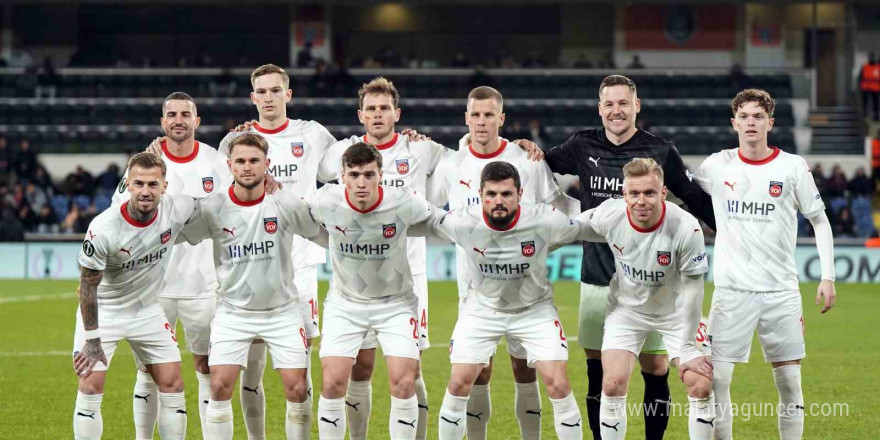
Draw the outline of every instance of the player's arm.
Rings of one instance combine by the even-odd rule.
[[[83,378],[88,377],[99,361],[107,365],[108,361],[102,347],[98,325],[98,312],[97,289],[103,276],[103,270],[96,270],[81,266],[80,284],[79,288],[80,296],[80,306],[86,341],[82,348],[73,359],[73,365],[77,375]]]
[[[448,197],[449,185],[447,179],[447,171],[443,161],[437,167],[432,175],[428,179],[426,185],[426,198],[428,202],[437,207],[444,207],[448,202]]]
[[[409,195],[410,197],[410,209],[411,219],[407,229],[407,235],[415,237],[431,235],[448,241],[452,241],[444,232],[443,224],[445,220],[447,212],[445,210],[433,206],[419,194],[412,190]]]
[[[544,162],[531,162],[537,193],[536,199],[553,207],[570,217],[576,217],[581,211],[579,201],[570,197],[563,192],[548,165]]]
[[[211,238],[210,229],[207,218],[203,209],[204,201],[195,201],[192,212],[190,214],[175,243],[187,242],[192,245],[197,244],[204,240]]]
[[[332,147],[337,144],[337,140],[324,126],[317,122],[313,121],[311,123],[315,128],[317,132],[317,144],[323,153],[322,158],[319,164],[317,175],[317,179],[323,183],[327,183],[337,178],[340,171],[341,164],[336,164],[335,167],[326,168],[323,163],[330,155]],[[340,159],[343,152],[339,152],[335,159]],[[334,156],[328,159],[333,160]]]
[[[799,211],[808,219],[814,228],[816,243],[821,265],[821,280],[817,292],[816,305],[820,305],[824,296],[821,313],[825,313],[833,307],[836,301],[834,255],[833,235],[830,223],[825,212],[825,207],[815,183],[814,179],[805,161],[804,161],[797,176],[798,181],[795,186],[795,196]]]
[[[324,155],[319,164],[317,176],[318,180],[325,183],[334,180],[338,180],[341,173],[341,158],[345,151],[351,144],[351,143],[344,139],[334,143],[328,147]]]
[[[324,248],[329,248],[329,235],[324,227],[313,218],[309,202],[305,199],[296,198],[296,196],[289,194],[285,194],[281,201],[285,205],[282,211],[292,218],[290,219],[295,226],[295,233],[315,243]]]
[[[575,133],[560,145],[549,149],[545,153],[544,160],[547,164],[552,172],[565,175],[577,175],[578,172],[577,165],[581,159],[577,157],[580,153],[582,141],[579,133]]]
[[[607,242],[603,230],[599,224],[599,219],[597,215],[598,208],[593,208],[582,213],[577,216],[573,220],[577,229],[577,234],[574,240],[581,241],[586,241],[603,243]]]
[[[704,274],[690,274],[682,273],[678,288],[681,299],[683,324],[680,338],[682,344],[680,353],[679,366],[680,377],[684,376],[684,371],[691,370],[712,380],[713,367],[710,360],[702,354],[696,345],[695,336],[698,331],[702,314],[702,305],[704,293]]]
[[[679,152],[675,147],[670,145],[666,160],[663,165],[665,184],[672,193],[686,204],[689,211],[712,229],[716,228],[711,196],[697,183],[693,181],[693,176],[688,170]]]

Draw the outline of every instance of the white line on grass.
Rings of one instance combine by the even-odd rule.
[[[72,352],[68,351],[32,351],[28,352],[0,352],[0,357],[37,357],[60,356],[72,356]]]
[[[0,297],[0,304],[5,303],[30,302],[48,300],[67,299],[76,297],[75,291],[74,293],[68,292],[69,293],[64,293],[41,295],[30,295],[22,296],[4,297]]]

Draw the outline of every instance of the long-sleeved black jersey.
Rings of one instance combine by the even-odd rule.
[[[603,129],[578,131],[562,144],[547,151],[545,160],[554,173],[577,175],[580,180],[580,203],[583,211],[597,207],[608,198],[619,198],[623,196],[623,166],[634,158],[652,158],[664,168],[665,184],[671,193],[684,202],[693,214],[714,230],[715,224],[711,199],[693,180],[678,151],[670,141],[639,129],[630,140],[620,145],[615,145],[608,140]],[[607,244],[584,242],[581,282],[595,285],[608,285],[615,270],[613,253]]]

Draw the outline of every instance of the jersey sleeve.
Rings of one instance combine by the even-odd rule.
[[[597,216],[598,207],[585,211],[573,219],[578,229],[576,240],[602,243],[607,242],[603,231],[599,230],[599,220]]]
[[[682,275],[700,275],[709,271],[707,255],[705,249],[704,239],[702,231],[696,221],[689,224],[682,225],[682,237],[678,252],[678,266]],[[685,226],[688,229],[684,230]]]
[[[341,171],[341,158],[347,147],[351,145],[347,140],[341,140],[334,143],[328,147],[319,165],[318,174],[318,179],[325,183],[339,178]]]
[[[545,152],[545,162],[553,172],[560,174],[574,175],[577,174],[578,154],[580,140],[576,132],[560,145],[550,149]]]
[[[127,186],[128,170],[126,170],[113,195],[111,199],[111,204],[116,205],[124,202],[130,200],[130,193],[128,190]]]
[[[551,249],[555,249],[563,245],[569,244],[578,240],[579,230],[579,224],[565,214],[557,209],[547,206],[545,209],[546,215],[542,215],[543,219],[550,232]]]
[[[434,173],[441,161],[450,151],[450,150],[437,142],[427,141],[424,146],[425,152],[425,157],[428,164],[427,171],[427,176],[430,178]]]
[[[560,188],[552,172],[546,162],[535,162],[533,161],[529,163],[533,170],[533,176],[536,186],[536,201],[548,204],[554,203],[558,199],[566,196]]]
[[[449,187],[447,179],[448,172],[445,170],[446,166],[441,162],[438,166],[435,173],[427,180],[426,191],[427,191],[426,198],[432,205],[440,207],[445,206],[448,202],[448,193]]]
[[[107,257],[109,253],[109,241],[108,232],[103,231],[94,221],[90,224],[78,256],[78,261],[80,266],[94,270],[101,271],[105,270]]]
[[[687,205],[688,210],[714,230],[716,227],[712,202],[709,193],[703,190],[698,183],[693,181],[693,176],[686,167],[678,151],[674,146],[670,145],[666,159],[663,166],[665,183],[670,191]]]
[[[214,162],[214,170],[219,179],[218,185],[216,187],[221,190],[224,190],[233,184],[234,180],[227,161],[227,158],[224,154],[220,153],[216,155]]]
[[[248,131],[236,132],[230,132],[226,134],[219,144],[218,151],[224,155],[224,156],[229,157],[230,149],[231,144],[233,140],[242,135],[252,131]]]
[[[715,155],[708,157],[703,161],[694,175],[694,180],[700,187],[703,191],[711,195],[711,191],[712,185],[710,176],[714,175],[713,170],[713,162]]]
[[[192,197],[184,195],[177,195],[175,196],[170,196],[169,199],[172,203],[172,208],[175,214],[175,219],[181,223],[187,223],[189,219],[193,216],[199,204],[198,200]]]
[[[825,206],[816,185],[812,174],[806,162],[801,159],[797,173],[796,171],[795,197],[799,212],[805,216],[808,216],[820,210],[824,210]]]
[[[205,204],[203,201],[196,204],[193,212],[184,226],[180,233],[180,237],[190,244],[197,244],[203,240],[211,238],[209,225],[203,209]]]
[[[329,189],[335,185],[330,185],[326,185],[320,188],[314,193],[310,199],[306,200],[307,205],[309,208],[309,213],[314,223],[318,225],[322,226],[326,223],[321,211],[323,201],[327,200]]]
[[[311,214],[309,206],[305,200],[301,199],[289,191],[282,190],[280,200],[283,208],[282,211],[287,221],[293,225],[295,233],[305,238],[312,238],[318,235],[322,228],[316,223]]]

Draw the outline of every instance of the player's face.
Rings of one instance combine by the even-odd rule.
[[[641,227],[647,228],[656,224],[659,220],[662,213],[662,206],[666,198],[667,191],[659,177],[656,174],[652,173],[645,176],[624,178],[624,195],[627,205],[627,209],[632,221]]]
[[[468,127],[472,142],[485,145],[497,138],[501,127],[504,122],[505,116],[499,103],[493,99],[470,99],[467,104],[466,119],[466,123]]]
[[[254,188],[263,183],[269,165],[269,161],[265,154],[257,147],[246,145],[235,145],[227,162],[236,184],[241,186],[249,190]]]
[[[734,130],[738,133],[740,143],[747,143],[751,144],[762,143],[766,143],[767,135],[773,127],[774,121],[764,109],[759,106],[757,102],[747,102],[739,107],[735,115],[731,120]]]
[[[383,94],[369,94],[364,97],[363,108],[358,110],[358,116],[359,120],[364,126],[368,134],[374,138],[381,139],[387,136],[395,130],[395,123],[399,122],[400,114],[400,109],[394,106],[393,98],[389,95]]]
[[[501,181],[485,181],[480,190],[484,215],[495,227],[506,227],[516,216],[522,195],[522,188],[517,189],[512,177]]]
[[[282,76],[277,73],[272,73],[257,77],[254,81],[254,89],[251,95],[252,102],[256,105],[260,117],[271,120],[286,116],[286,103],[290,101],[292,96],[292,90],[285,85]]]
[[[197,116],[195,106],[193,102],[184,100],[170,100],[165,103],[164,115],[161,119],[161,124],[166,136],[175,142],[179,143],[194,137],[194,132],[200,124],[200,118]]]
[[[129,169],[127,181],[127,186],[130,193],[130,203],[133,202],[136,210],[143,214],[151,214],[158,206],[161,196],[166,190],[167,184],[160,167],[145,168],[138,166],[134,166]]]
[[[379,185],[382,178],[382,172],[375,161],[365,165],[349,167],[344,165],[342,177],[349,199],[355,202],[361,202],[370,201],[377,197]]]
[[[604,88],[600,94],[599,111],[604,128],[618,137],[631,130],[635,127],[637,113],[640,111],[640,101],[634,92],[624,85],[618,85]]]

